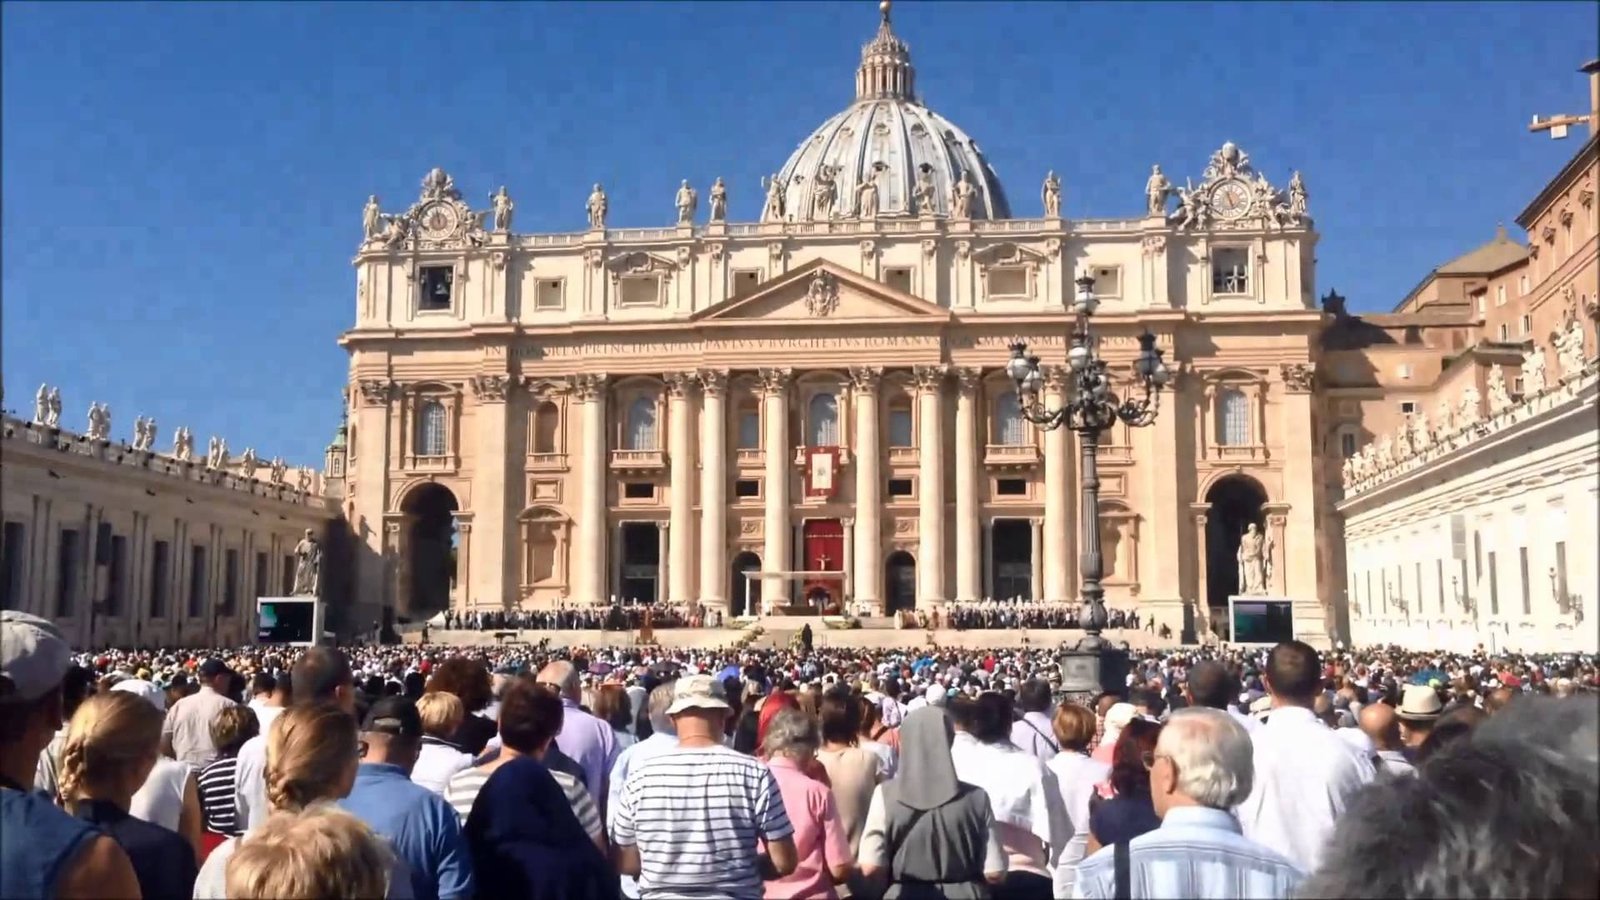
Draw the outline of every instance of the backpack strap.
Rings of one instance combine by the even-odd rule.
[[[1114,876],[1115,880],[1114,897],[1118,900],[1132,900],[1131,877],[1131,856],[1129,843],[1125,841],[1119,841],[1114,844]]]

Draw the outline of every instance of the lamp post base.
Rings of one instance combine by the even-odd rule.
[[[1076,647],[1064,650],[1060,659],[1062,691],[1070,695],[1085,695],[1089,697],[1102,692],[1123,694],[1127,687],[1126,680],[1130,665],[1129,657],[1126,652],[1112,646],[1097,635],[1088,635]]]

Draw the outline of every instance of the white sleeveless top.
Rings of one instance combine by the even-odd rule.
[[[183,806],[185,788],[190,772],[190,766],[164,756],[159,758],[145,782],[132,798],[129,812],[136,818],[158,825],[178,833]]]

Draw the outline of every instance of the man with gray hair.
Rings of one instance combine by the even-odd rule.
[[[631,771],[652,759],[670,752],[678,747],[675,725],[667,711],[674,699],[674,684],[670,681],[656,686],[650,693],[647,700],[647,712],[652,731],[651,736],[622,750],[609,774],[609,799],[607,805],[607,823],[608,833],[614,821],[621,789]],[[622,894],[630,898],[639,898],[637,879],[627,875],[621,875]]]
[[[1145,761],[1150,771],[1151,797],[1162,826],[1128,842],[1102,848],[1080,865],[1074,889],[1075,898],[1164,898],[1203,897],[1219,900],[1289,897],[1305,876],[1286,856],[1244,837],[1231,809],[1250,793],[1254,773],[1251,738],[1244,728],[1224,711],[1207,708],[1190,708],[1173,712],[1161,732],[1154,753]]]
[[[555,692],[561,699],[564,711],[562,728],[555,739],[559,749],[582,767],[585,786],[595,798],[608,797],[606,777],[617,755],[616,736],[610,725],[581,708],[579,702],[581,696],[580,673],[570,661],[559,660],[546,664],[537,675],[537,682]]]

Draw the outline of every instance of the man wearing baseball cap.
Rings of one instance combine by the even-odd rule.
[[[775,779],[764,763],[724,746],[724,723],[731,711],[721,684],[714,676],[701,674],[680,678],[674,683],[672,701],[666,711],[677,731],[678,747],[633,769],[619,793],[611,825],[620,874],[637,878],[641,898],[741,898],[762,896],[763,882],[791,874],[798,863],[792,828]],[[758,852],[758,839],[765,842],[766,853]]]
[[[11,898],[82,898],[139,895],[139,884],[128,857],[115,840],[56,807],[49,796],[29,789],[41,755],[62,723],[62,683],[72,663],[70,646],[52,623],[20,611],[0,611],[0,897]]]
[[[162,732],[162,753],[200,770],[216,759],[218,752],[211,738],[211,726],[222,709],[237,704],[227,694],[234,674],[221,660],[210,658],[200,663],[196,670],[197,680],[201,686],[197,693],[181,698],[168,709]]]

